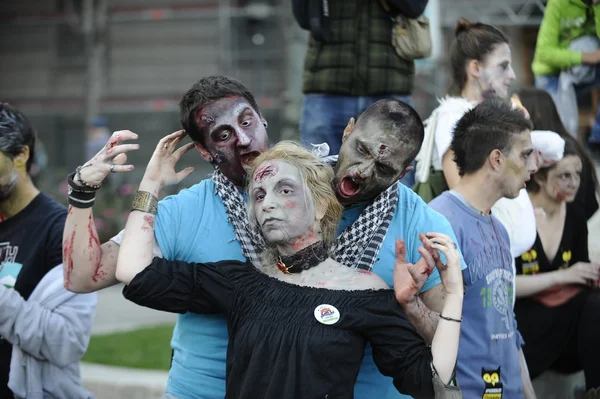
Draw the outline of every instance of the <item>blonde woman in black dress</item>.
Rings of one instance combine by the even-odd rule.
[[[463,287],[459,252],[449,237],[438,233],[428,233],[432,248],[419,250],[428,262],[425,270],[413,270],[417,267],[406,263],[404,242],[399,238],[396,245],[396,269],[409,268],[413,272],[428,273],[437,266],[447,293],[446,301],[431,347],[426,344],[406,318],[396,300],[396,295],[403,295],[404,284],[398,282],[396,291],[390,289],[377,275],[344,266],[330,258],[327,250],[335,237],[336,226],[342,210],[331,185],[333,170],[308,151],[293,142],[282,142],[256,159],[249,168],[250,183],[247,191],[249,223],[261,233],[266,244],[260,265],[235,261],[200,264],[156,258],[152,259],[153,213],[134,210],[129,217],[120,249],[116,277],[125,284],[124,296],[140,305],[171,312],[225,313],[228,319],[229,339],[227,366],[226,398],[255,399],[351,398],[366,343],[372,344],[376,364],[382,374],[393,377],[396,389],[415,398],[457,398],[462,396],[454,380],[462,311]],[[161,171],[171,169],[181,153],[175,149],[182,137],[179,132],[162,139],[149,164],[139,189],[156,196],[167,178]],[[448,262],[434,261],[430,251],[440,251]],[[210,242],[197,244],[210,246]]]

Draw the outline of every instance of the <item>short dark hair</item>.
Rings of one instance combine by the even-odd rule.
[[[455,30],[455,37],[450,47],[450,59],[452,79],[452,84],[450,88],[450,93],[454,95],[460,95],[467,81],[467,75],[466,68],[468,61],[473,60],[481,61],[500,44],[509,43],[508,37],[501,31],[493,26],[478,22],[472,23],[464,18],[460,18],[457,23]]]
[[[0,103],[0,151],[12,159],[16,156],[23,152],[24,147],[29,147],[29,158],[26,164],[26,170],[28,173],[34,161],[35,151],[36,133],[29,121],[23,113],[7,103]]]
[[[424,128],[422,120],[416,111],[409,105],[401,101],[393,99],[383,99],[374,103],[363,112],[358,119],[357,123],[357,127],[371,125],[375,124],[379,129],[392,132],[397,139],[403,144],[403,147],[407,153],[403,163],[404,170],[416,157],[421,147],[424,137]]]
[[[196,120],[196,114],[202,107],[211,102],[225,97],[234,96],[241,96],[246,99],[255,111],[260,115],[260,111],[255,99],[251,92],[241,83],[234,79],[223,76],[210,76],[201,79],[194,83],[190,89],[186,92],[179,103],[180,113],[180,119],[182,126],[192,140],[204,145],[204,139],[203,134]]]
[[[489,155],[493,150],[497,149],[506,154],[510,151],[513,143],[513,136],[532,129],[532,124],[521,110],[515,109],[508,103],[497,100],[486,100],[464,114],[455,126],[453,139],[451,143],[451,148],[454,153],[454,160],[457,164],[460,176],[473,173],[479,170],[484,164]]]
[[[544,181],[547,179],[548,172],[556,167],[557,163],[551,166],[547,167],[539,168],[537,172],[531,176],[530,180],[526,182],[526,188],[528,192],[535,193],[539,192],[541,188],[536,179]],[[565,140],[565,145],[564,150],[563,157],[570,156],[578,156],[581,160],[581,156],[575,144],[571,141]]]

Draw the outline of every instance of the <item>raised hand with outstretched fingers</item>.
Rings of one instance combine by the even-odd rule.
[[[130,164],[126,164],[127,160],[127,153],[139,149],[139,144],[121,144],[125,141],[135,140],[139,137],[137,134],[128,130],[121,130],[113,133],[104,147],[93,157],[82,165],[78,175],[74,177],[74,182],[80,184],[83,182],[88,185],[93,186],[99,186],[110,173],[119,173],[132,171],[135,167]]]
[[[427,233],[426,235],[431,243],[431,247],[436,251],[443,253],[446,259],[446,263],[443,263],[440,256],[436,259],[435,265],[439,272],[442,283],[447,294],[453,294],[464,295],[464,286],[461,267],[461,257],[456,243],[447,235],[440,233]]]
[[[159,142],[146,168],[143,181],[151,181],[158,184],[162,187],[166,185],[170,185],[177,184],[196,170],[192,167],[186,168],[179,172],[175,172],[175,166],[182,156],[194,147],[194,142],[186,144],[175,150],[177,146],[186,135],[185,130],[179,130],[162,138]]]
[[[397,238],[395,248],[396,256],[394,273],[393,277],[395,294],[397,300],[402,306],[406,305],[417,297],[425,284],[435,265],[435,260],[429,251],[423,246],[419,247],[418,251],[422,257],[416,264],[409,263],[406,259],[406,247],[403,238]],[[427,241],[427,238],[422,234],[420,234],[421,241]]]

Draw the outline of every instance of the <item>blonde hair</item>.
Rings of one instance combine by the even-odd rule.
[[[285,162],[297,168],[305,186],[305,193],[310,194],[307,199],[312,207],[319,206],[326,211],[320,222],[321,231],[323,242],[329,247],[333,244],[336,234],[337,226],[343,210],[342,206],[337,199],[332,184],[334,172],[331,166],[322,162],[309,151],[298,143],[293,141],[282,141],[256,158],[251,164],[248,171],[249,181],[247,192],[249,193],[248,210],[249,221],[253,228],[257,228],[257,221],[253,209],[254,199],[251,194],[256,169],[266,161],[280,161]]]

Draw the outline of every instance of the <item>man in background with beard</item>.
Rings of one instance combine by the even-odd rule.
[[[91,333],[91,325],[95,314],[96,294],[79,295],[66,291],[62,285],[62,234],[67,213],[64,207],[38,190],[28,174],[34,159],[36,136],[26,117],[8,104],[0,103],[0,383],[0,398],[25,398],[45,394],[55,397],[92,398],[94,396],[82,388],[79,373],[79,361],[85,352]],[[52,376],[52,381],[46,380],[43,376]]]

